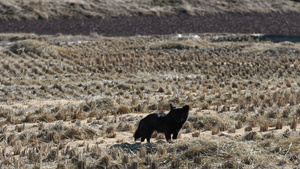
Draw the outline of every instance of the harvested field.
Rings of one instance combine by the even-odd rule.
[[[217,168],[250,168],[257,167],[268,168],[299,167],[299,136],[300,96],[299,43],[261,41],[263,35],[233,34],[193,34],[154,36],[106,37],[97,35],[85,36],[78,36],[22,34],[1,34],[0,67],[2,73],[0,91],[0,130],[1,168],[17,167],[32,168],[36,167],[45,168],[103,168],[107,167],[124,168],[148,168],[152,166],[162,168],[200,168],[204,167]],[[162,135],[155,135],[151,145],[135,143],[132,136],[140,119],[152,112],[168,112],[170,103],[179,106],[187,104],[192,107],[188,120],[181,132],[180,139],[172,143],[167,143]]]
[[[243,0],[239,1],[231,0],[188,1],[176,0],[130,0],[126,1],[66,0],[61,1],[51,0],[7,0],[0,3],[0,83],[0,168],[74,168],[83,169],[106,168],[247,168],[300,168],[300,53],[299,2],[295,0]],[[157,133],[152,134],[151,144],[135,142],[133,136],[140,120],[150,113],[168,112],[171,104],[178,106],[189,105],[191,109],[188,118],[179,135],[179,139],[167,142],[164,135]]]

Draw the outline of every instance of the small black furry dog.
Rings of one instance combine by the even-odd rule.
[[[160,113],[153,113],[148,115],[140,121],[138,128],[134,134],[134,137],[135,141],[140,138],[142,143],[146,138],[148,143],[150,143],[150,139],[153,132],[156,131],[160,133],[164,133],[167,141],[171,141],[171,134],[173,134],[172,139],[177,139],[178,134],[180,130],[183,126],[188,117],[189,108],[188,104],[183,107],[174,107],[171,103],[170,106],[171,110],[168,114]]]

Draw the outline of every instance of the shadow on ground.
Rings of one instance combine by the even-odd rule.
[[[161,140],[156,141],[158,142],[152,143],[154,142],[150,143],[145,143],[137,142],[132,144],[125,142],[126,143],[115,144],[110,147],[110,149],[120,148],[121,149],[125,152],[129,153],[133,153],[134,154],[138,151],[143,147],[144,147],[149,151],[155,151],[157,150],[159,145],[170,144],[166,142]]]
[[[273,35],[265,35],[260,37],[259,36],[259,41],[268,41],[275,42],[275,43],[287,41],[296,43],[299,42],[300,42],[300,36],[289,36]]]

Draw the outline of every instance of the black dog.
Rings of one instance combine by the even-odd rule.
[[[178,134],[183,125],[187,119],[189,110],[189,106],[187,104],[183,107],[174,107],[170,104],[171,110],[168,114],[160,113],[156,113],[150,114],[141,120],[137,129],[134,135],[135,141],[140,138],[142,143],[146,138],[148,143],[150,143],[150,139],[153,132],[156,131],[160,133],[164,133],[167,141],[171,141],[171,134],[173,134],[172,139],[177,139]]]

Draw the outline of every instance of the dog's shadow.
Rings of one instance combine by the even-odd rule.
[[[132,143],[132,144],[127,142],[118,144],[115,144],[110,147],[110,149],[122,149],[124,152],[136,154],[136,152],[140,150],[143,147],[148,148],[146,149],[151,148],[149,149],[155,148],[153,149],[157,148],[158,145],[166,144],[167,143],[163,141],[159,141],[155,143],[144,143],[138,142]]]
[[[142,144],[140,143],[135,143],[131,144],[126,142],[125,143],[115,144],[110,147],[110,149],[121,149],[126,152],[128,153],[131,152],[135,152],[139,150],[142,146]]]

